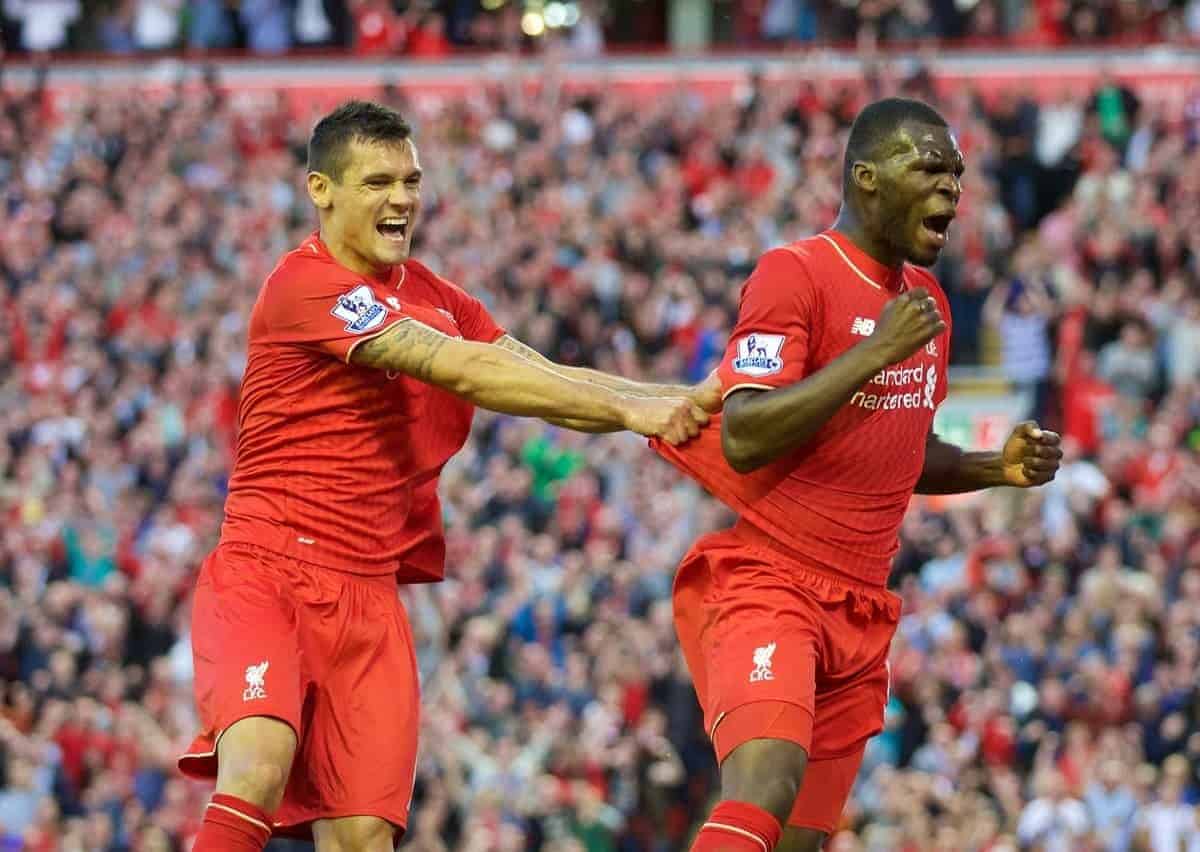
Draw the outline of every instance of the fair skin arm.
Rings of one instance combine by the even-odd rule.
[[[625,396],[647,398],[675,397],[689,399],[705,411],[712,412],[720,409],[720,392],[715,373],[704,382],[695,386],[643,383],[591,369],[566,366],[553,362],[531,347],[507,334],[495,341],[495,345],[528,359],[538,365],[568,379],[594,384],[612,390]],[[545,418],[552,424],[577,431],[596,433],[617,431],[619,427],[615,427],[593,419],[579,419]]]
[[[401,372],[449,391],[481,407],[504,414],[570,421],[577,420],[662,438],[675,445],[694,436],[708,416],[688,400],[673,398],[636,398],[590,383],[566,378],[500,346],[450,337],[414,319],[404,319],[354,347],[349,360],[356,365]]]

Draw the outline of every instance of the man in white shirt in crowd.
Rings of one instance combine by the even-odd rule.
[[[1183,802],[1183,787],[1177,778],[1167,777],[1159,785],[1158,800],[1143,809],[1138,820],[1140,847],[1153,852],[1200,852],[1200,825],[1196,807]]]
[[[1034,847],[1046,852],[1077,852],[1088,833],[1090,825],[1086,809],[1082,802],[1068,796],[1062,775],[1055,769],[1047,769],[1040,772],[1035,781],[1036,798],[1024,807],[1019,820],[1017,834],[1023,848]]]

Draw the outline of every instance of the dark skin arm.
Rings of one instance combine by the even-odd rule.
[[[886,365],[872,349],[859,344],[818,372],[798,383],[770,391],[747,389],[736,391],[726,399],[722,424],[722,445],[724,454],[733,469],[740,473],[749,473],[787,454],[810,440],[858,390],[866,382]]]
[[[727,461],[738,473],[749,473],[786,455],[810,440],[869,379],[890,364],[903,360],[946,329],[935,302],[922,287],[893,299],[884,309],[874,334],[817,372],[793,385],[767,391],[751,389],[736,391],[726,399],[722,424],[722,448]]]
[[[1032,420],[1017,425],[1000,452],[969,452],[940,440],[932,431],[927,440],[924,468],[914,491],[921,494],[957,494],[988,488],[1006,486],[1026,488],[1043,485],[1055,478],[1062,456],[1060,435],[1042,429]]]

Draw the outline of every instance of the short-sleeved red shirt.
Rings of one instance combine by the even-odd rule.
[[[810,562],[871,584],[885,584],[898,543],[898,528],[923,467],[926,441],[937,408],[946,396],[949,329],[905,361],[877,373],[805,446],[751,474],[739,475],[725,462],[720,444],[720,418],[714,418],[697,439],[675,449],[656,441],[657,450],[708,488],[749,523]],[[726,395],[743,388],[774,389],[794,384],[815,373],[872,334],[885,304],[905,289],[925,286],[938,302],[943,317],[950,317],[946,297],[930,272],[908,265],[893,271],[874,260],[837,231],[826,232],[765,254],[743,287],[738,321],[718,371]]]
[[[412,260],[394,268],[385,280],[351,272],[335,261],[316,233],[284,257],[265,282],[250,317],[247,364],[241,391],[238,440],[221,541],[250,543],[336,570],[365,574],[397,574],[401,581],[439,580],[443,573],[444,546],[436,487],[441,468],[467,440],[474,406],[447,392],[406,376],[348,363],[355,346],[403,320],[415,319],[447,334],[490,343],[504,334],[479,301]]]

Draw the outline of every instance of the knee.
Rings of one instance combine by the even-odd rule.
[[[217,792],[241,798],[272,814],[279,806],[285,790],[296,748],[295,734],[290,727],[279,721],[264,718],[243,720],[230,728],[221,738],[218,748],[218,771]]]
[[[319,822],[313,827],[318,852],[391,852],[394,847],[394,830],[391,824],[379,817],[359,816]]]
[[[221,771],[217,787],[218,792],[235,796],[260,808],[269,813],[273,813],[281,804],[290,769],[277,762],[253,757],[236,763],[227,771]]]
[[[722,799],[751,803],[773,814],[782,823],[786,823],[799,792],[807,762],[807,753],[798,744],[783,740],[763,739],[745,742],[727,756],[721,767]]]

